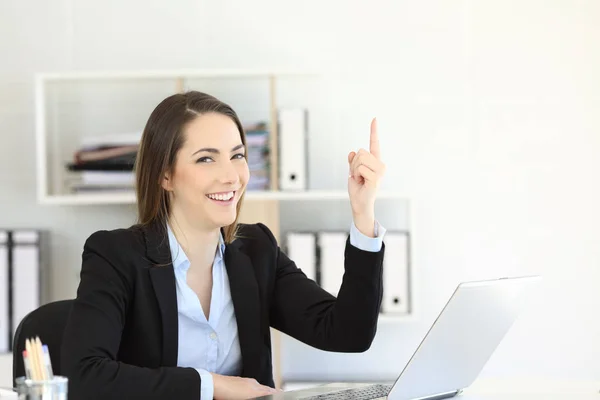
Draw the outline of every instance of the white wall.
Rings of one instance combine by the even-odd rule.
[[[399,189],[413,198],[414,264],[418,270],[418,320],[405,323],[383,323],[371,351],[360,355],[326,354],[286,342],[284,376],[299,379],[326,376],[331,379],[362,378],[391,378],[398,372],[456,285],[461,280],[541,272],[546,278],[541,295],[518,321],[485,369],[485,377],[530,376],[557,379],[597,379],[600,375],[600,293],[596,289],[600,280],[600,209],[600,161],[593,156],[600,151],[600,79],[597,75],[600,65],[600,4],[594,0],[442,1],[246,1],[219,2],[182,0],[151,4],[144,1],[38,1],[0,0],[0,210],[0,226],[48,228],[52,234],[53,300],[74,296],[83,241],[95,230],[129,225],[135,219],[131,206],[68,207],[37,206],[35,199],[33,73],[40,71],[217,67],[307,67],[340,72],[330,78],[335,94],[332,131],[313,146],[311,171],[333,170],[332,174],[316,176],[312,187],[344,188],[347,150],[368,144],[368,118],[378,115],[384,156],[389,168],[382,189]]]

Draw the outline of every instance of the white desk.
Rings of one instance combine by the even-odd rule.
[[[11,387],[13,383],[12,380],[12,365],[13,359],[11,353],[2,353],[0,356],[0,387]]]
[[[537,392],[533,392],[505,391],[501,393],[479,393],[475,391],[464,391],[463,393],[455,397],[456,400],[532,400],[600,400],[600,395],[598,392],[580,393],[555,393],[543,391]]]
[[[493,394],[489,393],[485,394],[466,393],[466,392],[454,398],[456,400],[600,400],[600,394],[568,394],[528,393],[515,393]],[[0,390],[0,400],[17,400],[17,394],[13,392],[7,392],[1,389]]]
[[[479,395],[469,394],[462,394],[453,398],[456,400],[596,400],[600,399],[600,395],[589,394],[587,395],[553,394],[523,394],[516,393],[512,394],[504,394],[500,395],[486,394]]]
[[[530,378],[526,379],[479,379],[470,387],[464,390],[462,394],[456,397],[457,400],[502,400],[509,399],[522,400],[526,399],[537,400],[600,400],[600,382],[564,380],[538,380]]]
[[[556,381],[537,381],[532,379],[512,380],[482,380],[478,381],[451,400],[600,400],[600,382]],[[330,383],[321,386],[334,388],[339,387],[345,388],[355,384],[341,383]],[[284,400],[288,397],[284,395],[269,396],[264,398],[280,399]],[[365,383],[358,383],[355,385],[362,385]]]
[[[469,393],[465,391],[465,392],[455,397],[454,400],[600,400],[600,394],[596,393],[587,394],[549,393],[528,393],[518,392],[498,394],[486,393],[488,394],[481,394]]]
[[[600,400],[600,388],[597,382],[535,382],[523,380],[525,381],[479,381],[471,387],[467,389],[461,394],[453,398],[455,400]],[[17,396],[15,392],[10,392],[0,389],[0,400],[16,400]],[[324,386],[336,386],[336,384],[330,384]]]

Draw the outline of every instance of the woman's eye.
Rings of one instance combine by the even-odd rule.
[[[202,157],[197,160],[197,163],[202,163],[211,162],[213,161],[211,157]]]
[[[240,159],[244,158],[244,154],[243,153],[239,153],[235,155],[234,154],[233,158]]]

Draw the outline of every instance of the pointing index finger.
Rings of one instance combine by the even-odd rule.
[[[370,129],[370,153],[373,154],[378,160],[380,157],[380,147],[377,126],[377,122],[376,118],[373,118]]]

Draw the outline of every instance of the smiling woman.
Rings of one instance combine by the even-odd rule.
[[[237,228],[237,219],[243,196],[249,177],[249,170],[246,161],[245,137],[242,125],[236,113],[230,106],[207,94],[193,91],[186,94],[176,94],[162,101],[152,113],[144,130],[136,163],[136,172],[139,224],[148,225],[158,220],[165,220],[168,214],[173,225],[183,224],[198,225],[207,230],[224,227],[226,244],[233,241]]]
[[[362,352],[367,350],[374,339],[382,296],[383,236],[386,230],[374,220],[374,198],[384,165],[379,159],[376,123],[371,126],[371,151],[362,150],[348,154],[350,175],[348,189],[353,211],[353,221],[345,250],[345,273],[337,299],[308,278],[280,248],[271,230],[262,223],[238,223],[242,201],[249,178],[244,132],[236,113],[226,104],[207,94],[194,91],[171,96],[162,101],[151,114],[143,133],[136,162],[138,223],[128,228],[94,232],[84,244],[80,283],[63,339],[61,366],[69,379],[69,399],[127,399],[131,398],[196,400],[247,399],[274,393],[271,327],[318,349],[336,352]]]

